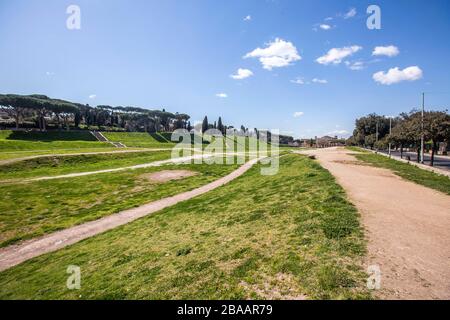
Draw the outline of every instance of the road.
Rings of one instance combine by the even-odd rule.
[[[450,171],[450,156],[448,156],[436,155],[435,158],[434,163],[434,167]],[[417,161],[417,153],[415,152],[403,152],[403,157],[405,160],[407,156],[410,156],[411,161]],[[430,164],[431,156],[432,155],[426,154],[424,156],[424,160],[425,164]],[[393,151],[390,153],[394,156],[400,157],[400,152],[398,151]],[[388,151],[382,150],[378,151],[382,153],[388,154]]]

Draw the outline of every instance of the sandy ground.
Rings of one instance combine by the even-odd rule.
[[[369,166],[357,162],[350,152],[342,148],[325,149],[305,151],[304,153],[316,156],[321,165],[330,171],[345,189],[350,199],[360,211],[368,240],[367,266],[378,265],[381,270],[381,289],[375,292],[375,296],[384,299],[450,299],[450,196],[403,179],[394,174],[389,170]]]
[[[19,244],[0,249],[0,272],[37,256],[57,250],[85,239],[112,229],[176,204],[203,194],[215,189],[235,179],[243,174],[251,168],[260,159],[255,159],[246,163],[228,175],[196,189],[173,196],[149,203],[139,207],[124,211],[90,222],[47,235],[37,239],[33,239]]]
[[[164,170],[156,172],[145,174],[144,174],[139,177],[147,180],[151,182],[160,183],[166,182],[174,180],[178,180],[183,179],[187,177],[193,176],[197,174],[196,172],[188,170]]]

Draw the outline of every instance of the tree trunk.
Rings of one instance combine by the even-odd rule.
[[[41,111],[38,113],[39,117],[39,128],[41,132],[45,131],[45,112]]]
[[[417,147],[417,162],[419,163],[420,162],[420,158],[421,148],[420,146],[418,149]]]
[[[19,120],[20,116],[18,112],[14,115],[16,126],[16,130],[20,129],[19,128]]]
[[[403,158],[403,145],[401,145],[400,148],[400,154],[402,160]]]
[[[432,148],[431,159],[430,166],[434,166],[434,160],[435,152],[437,148],[437,143],[433,140],[432,144]]]
[[[66,128],[67,131],[70,131],[70,126],[68,122],[68,116],[66,115],[62,118],[64,118],[64,124]]]
[[[56,114],[57,120],[58,130],[61,131],[61,123],[59,114]]]

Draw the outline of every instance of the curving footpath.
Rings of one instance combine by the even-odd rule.
[[[93,221],[50,234],[39,238],[26,241],[22,244],[14,245],[0,249],[0,271],[8,269],[23,262],[46,253],[55,251],[85,239],[115,228],[179,203],[206,193],[232,181],[242,175],[255,165],[261,158],[257,158],[249,161],[230,174],[208,184],[190,191],[149,203],[139,207],[127,210]]]

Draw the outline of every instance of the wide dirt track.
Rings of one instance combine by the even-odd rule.
[[[356,206],[361,214],[368,241],[368,250],[367,265],[378,265],[381,270],[381,290],[375,293],[379,298],[396,299],[450,299],[450,196],[417,184],[404,180],[388,170],[369,166],[359,162],[352,156],[352,152],[342,148],[330,148],[307,151],[303,153],[316,156],[321,165],[330,171],[345,189],[350,199]]]

